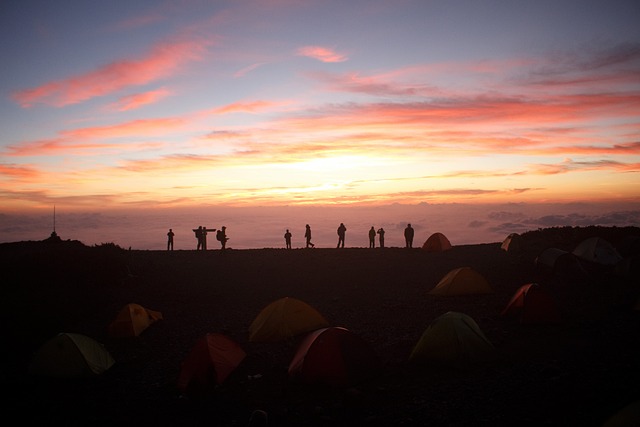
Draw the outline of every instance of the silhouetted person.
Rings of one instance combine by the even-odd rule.
[[[193,229],[195,236],[197,240],[197,250],[201,250],[203,247],[203,243],[202,226],[200,226],[196,229]]]
[[[292,235],[289,230],[290,229],[287,229],[284,235],[286,246],[287,249],[291,249],[291,241]]]
[[[309,224],[306,224],[306,228],[304,238],[305,236],[306,242],[306,248],[312,247],[312,248],[316,246],[311,242],[311,240],[312,236],[311,231]]]
[[[170,228],[167,234],[168,238],[167,243],[167,250],[173,250],[174,246],[174,237],[175,233]]]
[[[385,230],[381,227],[377,232],[379,236],[380,246],[380,248],[384,248],[384,240]]]
[[[406,245],[406,248],[412,248],[412,246],[414,235],[414,229],[412,228],[410,222],[405,229],[404,232],[405,241]]]
[[[206,227],[204,226],[202,226],[201,231],[201,238],[202,242],[201,246],[202,250],[206,251],[207,249],[207,237],[208,231]]]
[[[338,237],[338,241],[337,248],[344,248],[345,238],[346,232],[346,228],[343,223],[340,223],[340,225],[337,230]]]
[[[216,238],[221,244],[221,249],[224,250],[226,249],[226,243],[229,239],[226,235],[226,226],[224,226],[219,230],[218,230],[216,234]]]
[[[375,242],[376,232],[373,226],[372,226],[369,231],[369,248],[375,248]]]

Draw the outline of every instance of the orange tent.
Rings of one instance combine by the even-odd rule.
[[[246,356],[245,351],[234,341],[223,334],[215,333],[208,333],[197,341],[182,364],[177,383],[178,389],[182,392],[189,395],[199,394],[224,382],[228,377],[240,364]]]
[[[303,333],[330,326],[328,322],[317,310],[306,303],[297,299],[288,297],[284,297],[271,303],[261,310],[261,311],[251,324],[249,328],[249,342],[273,342],[282,341]]]
[[[318,384],[338,387],[351,386],[361,382],[373,376],[382,365],[380,360],[370,345],[359,336],[342,327],[330,327],[317,330],[307,335],[301,343],[289,366],[288,373],[292,377],[308,384]]]
[[[431,252],[439,252],[447,250],[453,248],[448,238],[444,234],[437,232],[431,235],[425,242],[422,247],[422,249]]]
[[[110,336],[117,337],[131,337],[138,336],[152,324],[163,319],[162,313],[157,311],[149,310],[138,304],[133,303],[129,303],[122,308],[113,322],[109,325],[108,330]]]
[[[493,290],[485,278],[479,273],[469,267],[462,267],[450,271],[447,275],[442,278],[435,288],[429,292],[430,295],[447,296],[453,296],[475,294],[484,294],[493,293]]]
[[[520,287],[513,296],[501,314],[506,317],[514,317],[518,319],[520,323],[527,324],[554,323],[561,322],[560,313],[555,301],[550,293],[542,287],[535,283],[530,283]]]

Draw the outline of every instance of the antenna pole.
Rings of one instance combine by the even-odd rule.
[[[55,234],[55,205],[54,203],[53,218],[53,231]]]

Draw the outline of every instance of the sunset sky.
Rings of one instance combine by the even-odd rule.
[[[163,213],[152,233],[172,227],[171,217],[188,217],[191,208],[199,209],[182,233],[203,222],[233,221],[282,207],[358,209],[358,215],[389,207],[447,206],[484,207],[479,224],[506,210],[501,206],[516,204],[523,216],[538,209],[540,217],[557,214],[552,207],[586,203],[607,215],[623,215],[617,225],[639,225],[640,204],[640,1],[625,1],[379,1],[283,0],[229,1],[24,1],[0,4],[1,57],[0,150],[0,242],[36,238],[29,231],[52,228],[48,220],[55,205],[61,224],[70,224],[66,238],[81,236],[92,244],[109,238],[109,232],[89,237],[106,223],[75,230],[88,218],[110,214],[136,228],[134,217]],[[331,219],[331,243],[341,217],[347,217],[344,210]],[[286,222],[272,225],[278,239]],[[413,218],[395,215],[399,226]],[[247,239],[240,247],[263,246]],[[306,217],[295,224],[301,236]],[[470,231],[451,230],[462,237]]]

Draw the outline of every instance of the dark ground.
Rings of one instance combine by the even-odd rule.
[[[268,412],[270,426],[322,426],[326,425],[413,426],[600,426],[619,409],[640,399],[640,311],[634,308],[640,293],[636,245],[628,246],[628,236],[640,236],[639,228],[564,227],[523,233],[523,249],[515,252],[500,250],[500,243],[458,246],[439,254],[415,249],[277,249],[210,251],[128,251],[111,244],[89,247],[75,241],[49,242],[21,242],[0,244],[0,267],[2,271],[2,335],[4,339],[1,376],[4,387],[3,413],[25,423],[80,425],[173,425],[246,426],[255,408]],[[301,385],[288,379],[286,371],[300,338],[282,343],[248,343],[248,326],[264,306],[286,295],[303,300],[321,312],[333,326],[344,326],[370,343],[385,365],[373,380],[345,389],[333,389]],[[471,370],[412,367],[406,359],[430,321],[449,310],[470,315],[497,349],[498,360]],[[117,362],[109,371],[94,379],[62,381],[33,377],[25,373],[32,354],[44,342],[61,331],[84,334],[102,342]],[[209,331],[223,333],[239,343],[248,356],[224,384],[199,400],[181,396],[175,385],[180,366],[195,341]],[[629,255],[636,253],[635,270],[625,276],[588,264],[589,277],[572,280],[536,267],[535,257],[549,246],[571,251],[584,238],[596,235],[604,238]],[[564,322],[554,325],[524,326],[499,315],[519,286],[534,282],[549,288],[560,306]],[[483,275],[495,290],[495,294],[442,298],[427,294],[449,270],[468,265]],[[162,313],[165,318],[134,339],[108,337],[106,328],[123,305],[132,302]]]

